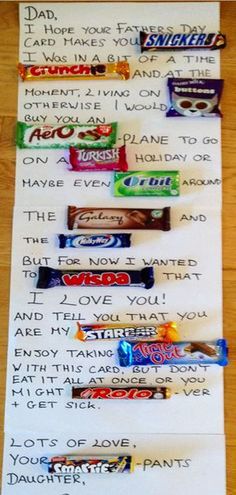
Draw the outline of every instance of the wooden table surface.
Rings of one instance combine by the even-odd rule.
[[[228,47],[221,52],[222,77],[226,80],[223,99],[222,139],[223,161],[223,276],[224,298],[224,335],[229,341],[231,365],[225,369],[225,420],[227,444],[227,495],[236,495],[236,450],[236,379],[235,350],[236,331],[234,327],[236,321],[236,171],[236,46],[236,2],[221,1],[221,31],[227,34]],[[5,377],[7,346],[10,265],[11,247],[12,210],[14,202],[14,186],[15,154],[14,137],[17,108],[17,85],[16,64],[18,60],[18,2],[4,2],[0,1],[0,73],[0,138],[1,142],[0,151],[0,262],[1,277],[0,290],[1,319],[0,338],[0,410],[1,432],[3,428],[4,405],[5,387]]]

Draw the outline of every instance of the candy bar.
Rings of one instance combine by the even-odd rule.
[[[165,323],[161,325],[143,325],[99,324],[88,325],[77,323],[77,331],[73,334],[73,338],[82,341],[104,340],[128,338],[133,340],[148,339],[163,341],[174,341],[179,340],[179,335],[176,323],[172,322]]]
[[[170,343],[145,341],[135,342],[130,342],[125,340],[120,342],[118,348],[118,353],[120,366],[142,365],[155,365],[178,364],[185,364],[189,365],[194,364],[217,364],[223,367],[229,363],[227,358],[228,352],[227,344],[225,339],[219,339],[212,342],[203,342],[201,346],[197,341],[197,346],[192,353],[192,342],[178,342]],[[208,351],[211,347],[212,352]]]
[[[124,61],[113,63],[86,64],[60,65],[24,65],[20,63],[18,65],[18,72],[23,81],[27,81],[65,79],[102,79],[100,80],[109,79],[129,79],[130,73],[129,62]]]
[[[218,106],[219,106],[221,96],[223,87],[223,80],[219,79],[197,79],[175,78],[168,78],[168,85],[170,106],[166,114],[167,117],[221,117],[222,115]]]
[[[81,149],[70,147],[70,155],[69,157],[71,166],[70,170],[75,172],[86,171],[112,171],[116,170],[127,171],[128,165],[126,159],[125,146],[118,148],[114,148],[101,150],[87,149]]]
[[[107,387],[87,387],[82,388],[78,387],[72,387],[72,399],[90,399],[94,400],[101,399],[129,399],[133,400],[138,399],[138,400],[151,399],[167,399],[171,397],[171,390],[167,387],[127,387],[121,388],[111,387]]]
[[[154,284],[154,272],[153,267],[147,267],[140,270],[89,270],[61,270],[48,267],[41,267],[39,269],[39,273],[37,285],[37,288],[45,289],[60,286],[76,286],[95,287],[93,286],[102,287],[100,286],[109,287],[114,286],[121,287],[125,287],[129,286],[134,287],[140,287],[150,289]]]
[[[220,33],[180,33],[176,34],[170,33],[150,33],[140,32],[140,38],[141,52],[145,51],[149,51],[181,49],[208,49],[213,50],[226,47],[226,36]]]
[[[115,172],[114,177],[114,196],[155,196],[161,197],[179,196],[179,171],[133,171],[131,172]]]
[[[169,231],[170,229],[170,207],[160,208],[162,209],[118,208],[78,208],[75,206],[68,206],[68,230],[77,229],[128,229],[132,230],[143,229],[151,229]]]
[[[192,342],[191,344],[184,348],[186,349],[183,349],[187,352],[190,352],[191,354],[197,352],[201,352],[206,355],[209,356],[216,356],[216,349],[203,342]]]
[[[17,144],[19,148],[33,148],[64,149],[68,148],[71,146],[82,148],[110,148],[116,143],[117,123],[95,125],[91,124],[82,124],[50,125],[46,124],[36,125],[27,124],[23,122],[17,122]]]
[[[48,467],[48,473],[69,475],[78,474],[95,474],[118,473],[131,473],[134,468],[134,462],[132,457],[128,455],[109,455],[103,456],[97,455],[99,456],[59,456],[51,458]]]
[[[58,235],[59,243],[59,248],[94,248],[92,247],[101,248],[125,248],[130,247],[131,243],[130,239],[132,234],[122,234],[114,233],[112,234],[98,234],[64,235],[62,234]]]

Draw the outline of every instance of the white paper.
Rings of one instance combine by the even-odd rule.
[[[112,198],[113,179],[110,173],[73,173],[68,170],[68,151],[54,150],[18,150],[16,170],[16,205],[14,214],[8,368],[5,429],[7,433],[4,461],[4,480],[7,471],[12,470],[12,459],[8,436],[20,439],[17,453],[25,458],[24,439],[31,438],[25,432],[58,438],[56,454],[64,453],[65,438],[74,438],[75,429],[87,438],[129,436],[138,448],[135,458],[154,458],[160,445],[161,456],[193,458],[193,462],[187,470],[174,466],[171,471],[151,469],[144,472],[139,467],[136,474],[112,484],[112,493],[118,494],[130,487],[139,495],[145,485],[151,495],[158,486],[165,495],[173,486],[179,495],[189,484],[189,477],[195,481],[190,485],[193,492],[203,488],[211,495],[224,492],[223,403],[223,372],[219,366],[168,366],[133,369],[120,369],[117,357],[117,342],[82,343],[69,337],[78,320],[85,323],[109,322],[158,324],[171,320],[177,321],[182,340],[213,340],[222,337],[221,251],[221,152],[220,119],[165,119],[165,109],[167,104],[166,77],[220,77],[220,52],[201,51],[159,52],[141,54],[136,40],[139,30],[173,30],[177,32],[216,32],[219,28],[219,4],[213,3],[146,4],[123,3],[119,4],[21,4],[20,9],[20,62],[25,63],[71,63],[97,61],[103,62],[127,58],[131,66],[131,79],[127,81],[77,81],[19,82],[18,119],[29,123],[96,123],[119,121],[118,144],[126,143],[129,168],[135,170],[179,170],[181,192],[179,198]],[[80,206],[157,207],[171,206],[171,232],[137,231],[132,234],[133,246],[129,249],[89,250],[59,249],[57,234],[68,233],[66,217],[68,204]],[[135,288],[90,288],[60,287],[43,291],[36,288],[39,265],[57,268],[117,268],[138,269],[153,265],[155,273],[155,286],[150,290]],[[164,385],[172,387],[173,395],[170,400],[156,401],[137,401],[71,401],[71,385],[124,385]],[[45,494],[72,495],[78,491],[77,485],[59,486],[47,482],[32,485],[36,495],[43,486]],[[23,482],[4,486],[2,495],[32,493],[32,486]],[[97,494],[104,493],[106,479],[81,482],[85,494],[92,492],[95,481]],[[15,473],[40,475],[42,467],[16,462]],[[37,446],[32,456],[45,455],[45,448]],[[46,455],[54,455],[47,446]],[[214,467],[209,472],[209,461]]]
[[[128,434],[103,437],[99,434],[95,435],[86,435],[79,429],[70,436],[62,432],[53,436],[49,433],[42,438],[28,431],[24,434],[6,435],[5,452],[5,474],[4,493],[18,495],[33,495],[41,495],[42,491],[51,495],[75,495],[79,492],[88,495],[95,492],[100,495],[109,489],[115,495],[120,495],[127,492],[140,493],[145,492],[152,495],[160,492],[167,495],[171,492],[179,493],[188,492],[191,482],[191,494],[196,495],[201,491],[214,495],[223,495],[225,491],[225,482],[221,473],[224,468],[224,445],[223,436],[217,435],[132,435]],[[114,454],[114,445],[119,445],[119,453],[126,455],[128,447],[129,452],[135,456],[135,469],[133,473],[127,474],[61,476],[48,475],[45,454],[49,457],[62,453],[84,455],[88,453],[95,455],[109,455]]]

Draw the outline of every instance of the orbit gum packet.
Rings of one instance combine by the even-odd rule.
[[[223,85],[223,79],[196,79],[174,78],[168,78],[167,86],[168,84],[170,106],[166,114],[167,117],[221,117],[222,115],[220,111],[219,106]]]
[[[114,177],[114,196],[118,197],[121,196],[155,196],[162,197],[179,196],[179,171],[132,171],[130,172],[115,172]]]

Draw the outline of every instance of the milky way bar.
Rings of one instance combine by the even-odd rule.
[[[58,235],[60,248],[99,248],[125,248],[130,247],[131,243],[131,234],[120,233],[114,233],[110,234],[90,234],[66,235],[62,234]]]
[[[151,365],[184,364],[188,365],[195,364],[217,364],[221,366],[227,365],[228,361],[227,357],[228,353],[227,343],[225,339],[219,339],[215,341],[205,342],[175,342],[171,343],[143,341],[135,342],[131,342],[124,340],[120,342],[118,347],[119,365],[125,367],[133,365]]]
[[[37,285],[37,288],[46,289],[58,286],[69,286],[102,287],[109,287],[113,286],[118,287],[123,287],[127,286],[138,287],[149,289],[154,285],[154,272],[153,267],[147,267],[140,270],[92,270],[88,269],[82,270],[61,270],[48,267],[41,267],[39,269],[39,273]]]
[[[182,33],[178,34],[162,33],[150,33],[140,32],[140,38],[141,52],[150,50],[153,51],[165,49],[208,49],[212,50],[226,47],[226,36],[220,33],[201,33],[195,34],[191,33],[187,34]]]
[[[95,474],[118,473],[129,473],[133,471],[134,467],[134,463],[132,457],[128,455],[109,455],[105,456],[62,456],[52,457],[49,462],[48,469],[49,473],[58,474],[62,474],[66,475],[70,474]]]
[[[131,400],[158,399],[167,399],[171,397],[171,390],[167,387],[127,387],[123,388],[113,387],[107,387],[87,387],[83,388],[77,387],[72,387],[72,399],[95,399],[93,400],[101,399],[127,399]]]
[[[118,148],[104,149],[100,150],[88,149],[81,149],[70,147],[70,154],[69,156],[71,168],[70,170],[75,172],[86,171],[127,171],[128,167],[125,150],[125,146]]]
[[[128,229],[132,230],[143,229],[141,230],[150,229],[168,231],[170,230],[170,207],[158,209],[122,208],[78,208],[75,206],[68,206],[68,230],[77,229]]]
[[[177,324],[174,322],[163,323],[162,325],[132,325],[124,324],[126,325],[116,324],[96,324],[88,325],[77,323],[77,331],[74,333],[73,338],[82,341],[106,340],[127,338],[132,340],[149,339],[161,341],[174,341],[179,340],[179,334],[177,328]]]
[[[17,122],[17,132],[16,141],[19,148],[34,148],[65,149],[71,146],[82,148],[110,148],[116,143],[117,123],[96,125],[90,124],[82,124],[50,125],[46,124],[36,125],[29,125],[23,122]]]
[[[62,65],[24,65],[20,63],[18,65],[18,72],[23,81],[47,80],[62,79],[113,79],[129,79],[130,71],[128,62],[124,61],[113,63],[86,64]]]

